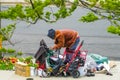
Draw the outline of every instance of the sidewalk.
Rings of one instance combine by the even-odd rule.
[[[73,79],[82,80],[120,80],[120,72],[119,74],[120,70],[120,61],[115,61],[115,62],[117,66],[111,69],[110,72],[114,75],[112,76],[107,75],[100,73],[102,74],[98,73],[100,74],[96,73],[97,74],[93,77],[85,77],[87,76],[83,77],[76,78],[70,77],[56,77],[42,78],[38,76],[34,76],[30,78],[33,78],[35,80],[75,80]],[[17,75],[16,75],[14,71],[6,71],[0,70],[0,80],[25,80],[29,77],[25,77]]]

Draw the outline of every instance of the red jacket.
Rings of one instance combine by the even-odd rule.
[[[55,33],[55,39],[54,37],[55,43],[54,41],[55,45],[54,44],[53,49],[58,49],[62,47],[67,47],[67,48],[71,47],[74,42],[75,42],[77,37],[78,37],[78,32],[77,32],[73,30],[67,29],[63,29],[65,30],[56,30]]]

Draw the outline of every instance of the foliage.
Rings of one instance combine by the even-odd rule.
[[[10,41],[12,40],[10,40],[13,34],[15,29],[16,29],[16,25],[15,27],[16,24],[9,24],[8,26],[0,28],[0,35],[1,43],[0,41],[1,45],[3,41],[8,41],[11,45],[15,45]],[[1,57],[1,53],[0,55]]]
[[[32,56],[28,56],[25,58],[20,57],[19,60],[21,62],[27,63],[27,64],[32,62],[33,57]]]
[[[16,25],[15,27],[16,24],[9,24],[8,26],[0,28],[0,33],[2,36],[2,41],[5,41],[11,38],[13,34],[15,29],[16,29]]]
[[[117,29],[116,32],[112,31],[111,27],[110,29],[109,27],[108,32],[110,32],[114,34],[120,34],[119,29],[120,31],[119,25],[120,27],[119,21],[120,23],[120,8],[119,10],[120,4],[120,0],[74,0],[73,2],[69,0],[24,0],[30,4],[31,5],[24,6],[20,4],[18,4],[15,6],[11,7],[6,10],[1,11],[0,14],[0,18],[2,19],[19,20],[25,21],[29,23],[33,24],[37,23],[38,20],[44,20],[46,22],[52,23],[64,18],[65,18],[69,16],[73,14],[72,13],[78,8],[76,7],[83,7],[90,10],[92,12],[89,12],[85,17],[85,15],[80,18],[79,21],[87,22],[93,22],[97,20],[106,19],[109,21],[110,21],[111,25],[112,26]],[[57,10],[53,10],[53,6],[57,8]],[[50,8],[48,9],[46,11],[46,8]]]
[[[20,4],[18,4],[14,7],[7,8],[9,9],[7,10],[1,11],[0,14],[0,18],[4,19],[19,20],[17,19],[22,20],[23,20],[27,22],[34,23],[32,24],[36,23],[36,22],[38,19],[43,20],[47,22],[55,22],[61,18],[67,18],[65,17],[70,16],[73,11],[77,8],[78,0],[75,0],[72,4],[70,8],[69,9],[66,5],[65,7],[65,2],[67,1],[63,0],[44,0],[46,1],[40,0],[29,0],[31,1],[26,0],[32,5],[30,6],[26,6],[24,7]],[[51,4],[52,5],[53,5],[59,8],[58,11],[57,10],[54,14],[52,10],[50,11],[45,11],[45,8],[48,7],[52,8]],[[54,20],[53,18],[54,16]]]
[[[37,68],[39,66],[37,65],[39,64],[35,63],[32,62],[28,64],[28,66]]]
[[[19,61],[24,63],[28,64],[28,66],[37,68],[38,66],[38,64],[33,62],[33,59],[32,61],[33,57],[31,56],[29,56],[25,58],[19,58]]]
[[[0,59],[0,70],[13,70],[13,68],[16,61],[17,63],[17,58],[13,57],[7,57],[9,58],[5,57],[2,59]]]
[[[92,22],[99,19],[98,18],[98,17],[93,14],[94,13],[89,13],[85,16],[82,16],[80,20],[80,21],[87,22]]]
[[[29,63],[31,63],[33,58],[30,56],[29,56],[25,58],[24,62],[28,64]]]
[[[0,48],[0,53],[2,56],[1,57],[1,58],[5,56],[12,56],[17,57],[22,55],[23,53],[21,51],[17,51],[13,49],[9,48],[5,48],[4,47]],[[2,54],[3,54],[4,55],[2,55]]]
[[[81,20],[81,21],[86,22],[92,22],[96,20],[104,19],[108,19],[106,20],[110,21],[111,25],[112,26],[108,27],[107,31],[111,33],[120,35],[120,29],[119,25],[120,27],[119,21],[120,23],[120,8],[119,10],[120,4],[120,0],[86,0],[82,1],[84,0],[79,0],[81,3],[83,7],[88,9],[94,13],[93,15],[98,16],[98,19],[93,19],[95,20],[91,19],[92,18],[87,15],[82,17]],[[82,18],[86,17],[85,18],[85,19]]]
[[[33,62],[32,59],[34,59],[30,56],[26,57],[27,58],[23,57],[25,58],[19,57],[21,58],[11,57],[5,57],[1,59],[0,60],[0,70],[14,70],[15,64],[17,62],[22,62],[28,65],[28,66],[37,68],[38,66],[38,64]]]
[[[110,25],[112,26],[110,26],[107,28],[108,32],[115,34],[118,34],[120,37],[120,26],[117,26],[117,27]]]
[[[13,70],[13,64],[11,62],[7,61],[0,60],[0,70]]]
[[[19,61],[22,62],[26,63],[27,65],[28,63],[28,66],[36,67],[39,66],[35,63],[33,63],[32,58],[33,60],[32,56],[29,56],[25,58],[21,57],[19,59],[19,55],[20,57],[23,53],[21,51],[17,52],[16,50],[10,48],[6,48],[2,47],[1,49],[0,47],[0,55],[1,53],[5,56],[0,56],[0,70],[13,70],[14,66],[15,63]]]

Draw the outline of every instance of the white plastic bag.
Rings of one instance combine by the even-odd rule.
[[[47,77],[46,71],[45,73],[43,69],[38,69],[38,76],[43,77]]]
[[[91,58],[91,56],[87,55],[85,65],[86,69],[95,69],[97,65],[94,59]]]
[[[87,54],[85,64],[82,68],[81,65],[78,69],[79,73],[80,71],[80,76],[85,76],[87,72],[87,70],[90,70],[91,68],[91,70],[96,68],[97,65],[95,61],[88,55]]]
[[[78,70],[80,72],[80,76],[85,76],[87,72],[87,69],[84,67],[79,67]]]

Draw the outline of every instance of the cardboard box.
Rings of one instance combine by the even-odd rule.
[[[26,64],[21,62],[17,62],[15,65],[15,74],[26,77],[29,77],[30,75],[30,67]]]

